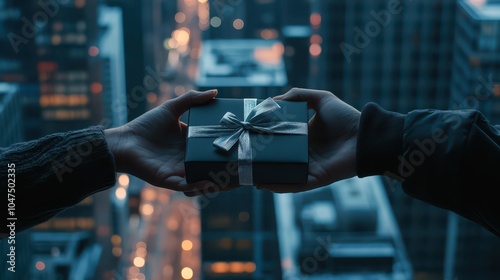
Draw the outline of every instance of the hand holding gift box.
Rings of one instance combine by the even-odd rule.
[[[264,183],[271,184],[297,184],[306,182],[308,174],[308,129],[307,104],[303,102],[274,101],[271,97],[263,101],[255,99],[216,99],[204,105],[191,108],[189,115],[185,165],[187,182],[191,183],[203,180],[210,180],[222,187],[232,185],[251,185]]]

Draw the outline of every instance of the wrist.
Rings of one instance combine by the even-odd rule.
[[[350,132],[345,141],[346,155],[346,164],[347,168],[346,172],[348,178],[352,177],[357,176],[358,163],[357,161],[359,130],[360,114],[357,114],[355,121],[352,125]]]
[[[124,149],[123,145],[124,137],[125,132],[123,127],[115,127],[117,128],[104,129],[104,134],[110,151],[114,158],[116,171],[119,172],[125,172],[124,162]]]

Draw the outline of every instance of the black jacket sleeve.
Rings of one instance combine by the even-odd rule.
[[[115,167],[113,157],[108,148],[104,135],[103,128],[99,126],[94,126],[86,129],[61,133],[52,134],[36,140],[18,143],[6,148],[0,148],[0,180],[2,184],[3,213],[2,220],[6,222],[8,217],[15,218],[15,231],[20,231],[46,221],[63,210],[76,204],[88,196],[111,186],[115,184]],[[0,232],[0,237],[5,237],[9,230],[4,222]],[[13,207],[8,207],[9,201]]]
[[[500,166],[500,127],[492,125],[480,112],[473,110],[448,111],[444,110],[414,110],[405,115],[386,111],[372,102],[363,107],[359,128],[360,132],[357,147],[357,172],[359,177],[374,175],[385,175],[396,179],[402,183],[403,189],[408,195],[439,207],[450,210],[468,219],[476,222],[496,235],[500,237],[500,205],[496,193],[500,186],[499,174]]]

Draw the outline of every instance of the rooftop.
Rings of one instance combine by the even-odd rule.
[[[272,40],[237,39],[233,40],[207,40],[202,43],[201,56],[199,66],[197,84],[204,87],[217,86],[236,86],[243,87],[247,86],[251,87],[262,86],[284,86],[287,82],[286,73],[283,58],[284,47],[281,42]]]
[[[16,92],[17,88],[17,86],[13,84],[5,83],[1,83],[0,81],[0,111],[2,111],[3,110],[4,102],[10,102],[7,100],[10,100],[9,96],[11,96]]]
[[[460,0],[459,2],[462,6],[475,20],[486,21],[500,21],[500,0]]]

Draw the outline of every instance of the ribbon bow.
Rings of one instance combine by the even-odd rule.
[[[272,98],[268,98],[256,106],[257,99],[244,99],[244,119],[240,120],[236,115],[230,112],[226,112],[220,121],[218,125],[196,126],[190,126],[188,129],[188,137],[217,137],[213,143],[214,146],[225,151],[229,151],[238,142],[238,168],[240,185],[253,185],[252,164],[252,150],[250,138],[250,131],[261,133],[303,135],[307,135],[307,123],[283,121],[279,121],[272,113],[281,108]]]

